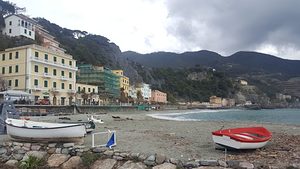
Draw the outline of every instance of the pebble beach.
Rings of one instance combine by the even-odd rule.
[[[216,147],[212,140],[211,132],[222,127],[227,128],[253,126],[263,126],[269,129],[273,134],[273,138],[267,146],[261,149],[252,151],[240,151],[228,152],[227,156],[227,160],[246,160],[253,163],[258,162],[278,167],[282,166],[296,165],[300,164],[300,125],[266,124],[230,122],[198,121],[175,121],[156,119],[149,116],[152,113],[173,113],[178,111],[162,111],[114,112],[97,114],[105,122],[102,124],[97,124],[96,129],[92,132],[100,132],[110,130],[115,130],[117,138],[117,146],[113,148],[123,151],[137,152],[147,154],[155,154],[153,153],[163,154],[170,157],[182,160],[212,160],[225,158],[224,150]],[[41,117],[31,117],[32,120],[45,121],[54,121],[58,122],[58,116],[43,116]],[[65,116],[70,118],[74,121],[87,118],[87,114],[81,114],[77,115]],[[84,144],[91,147],[92,141],[91,134],[84,138]],[[8,138],[5,136],[0,136],[2,141]]]

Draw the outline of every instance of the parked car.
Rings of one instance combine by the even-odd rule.
[[[36,105],[50,105],[50,100],[46,98],[42,99],[40,99],[35,102]]]

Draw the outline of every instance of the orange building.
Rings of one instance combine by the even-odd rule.
[[[151,102],[154,103],[167,103],[167,94],[162,92],[158,90],[152,90],[151,95]]]

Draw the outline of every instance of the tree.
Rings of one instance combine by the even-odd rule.
[[[3,16],[8,14],[11,13],[15,13],[15,5],[14,5],[7,1],[8,2],[0,0],[0,16],[1,14],[0,19],[0,28],[4,27],[5,25],[4,18]]]
[[[125,92],[124,88],[121,88],[120,91],[121,91],[120,94],[121,92],[120,97],[120,102],[123,103],[127,103],[128,101],[128,99]]]
[[[3,77],[0,77],[0,91],[4,91],[7,90],[8,85],[7,84]]]
[[[143,95],[142,97],[142,93],[139,89],[137,92],[137,99],[138,103],[140,103],[144,102]]]

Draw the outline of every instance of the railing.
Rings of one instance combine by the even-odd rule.
[[[49,78],[53,76],[49,73],[44,73],[44,77],[48,77]]]
[[[93,133],[92,136],[92,147],[107,147],[111,148],[112,146],[116,146],[117,144],[116,135],[116,131],[112,131],[108,130],[107,132],[103,132]],[[102,137],[98,137],[100,138],[94,137],[98,135],[102,135]],[[97,144],[99,145],[95,144],[95,139],[97,139],[97,141],[96,142],[100,144]],[[111,140],[112,138],[112,144],[108,144]],[[106,136],[108,137],[105,137]]]
[[[79,70],[77,69],[79,68],[65,64],[60,63],[49,60],[44,59],[36,57],[32,56],[34,57],[30,57],[30,59],[38,62],[53,66],[64,68],[71,69],[75,71]]]

